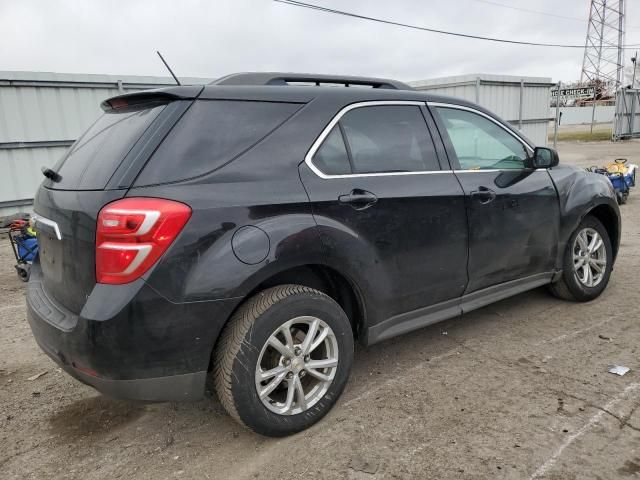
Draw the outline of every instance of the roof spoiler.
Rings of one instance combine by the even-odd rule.
[[[103,111],[107,112],[110,111],[148,103],[167,103],[175,100],[188,99],[194,99],[198,97],[204,87],[200,85],[194,86],[185,86],[146,90],[128,93],[109,98],[103,101],[100,105]]]
[[[266,86],[270,85],[279,86],[289,85],[291,83],[315,83],[316,87],[322,84],[334,84],[343,85],[346,87],[353,86],[369,86],[373,88],[404,90],[414,90],[410,85],[394,80],[369,77],[343,76],[316,74],[285,73],[281,72],[248,72],[246,73],[237,73],[222,77],[214,81],[209,85],[225,85]]]

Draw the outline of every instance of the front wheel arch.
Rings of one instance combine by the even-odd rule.
[[[614,209],[610,206],[606,204],[600,204],[590,210],[582,217],[581,222],[588,216],[593,216],[599,220],[607,231],[610,240],[613,253],[613,261],[615,262],[619,248],[620,234],[620,223],[619,218]]]
[[[553,283],[549,285],[549,289],[552,294],[557,297],[564,300],[585,302],[597,298],[604,290],[608,284],[612,269],[613,263],[613,250],[608,231],[599,219],[592,215],[587,215],[581,221],[571,234],[565,247],[563,254],[563,260],[561,273],[558,279]],[[603,279],[600,283],[593,285],[584,284],[584,281],[579,279],[576,273],[574,264],[576,260],[584,262],[581,258],[575,256],[574,249],[576,238],[582,230],[595,230],[595,232],[600,234],[603,240],[607,259],[611,257],[611,261],[607,261],[605,265],[605,270]],[[591,264],[591,253],[587,255]],[[593,268],[588,265],[587,268]]]

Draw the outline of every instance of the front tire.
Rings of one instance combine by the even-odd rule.
[[[305,429],[317,422],[331,409],[345,387],[353,360],[353,335],[350,323],[345,313],[334,300],[317,290],[297,285],[284,285],[267,289],[251,298],[238,309],[222,332],[214,357],[213,379],[218,396],[225,410],[241,424],[262,435],[278,437],[292,434]]]
[[[608,232],[597,218],[587,215],[573,233],[568,241],[564,257],[562,278],[550,286],[551,292],[556,296],[563,299],[584,302],[597,298],[605,289],[609,281],[613,263],[613,252]]]

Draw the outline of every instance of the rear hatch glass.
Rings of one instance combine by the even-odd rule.
[[[290,103],[255,101],[217,100],[196,100],[180,121],[176,124],[149,161],[135,182],[134,186],[143,186],[173,182],[201,176],[219,168],[252,148],[291,117],[302,105],[298,103]]]
[[[103,190],[111,177],[127,154],[146,130],[166,106],[156,104],[120,109],[115,109],[105,113],[76,141],[53,168],[62,178],[57,182],[45,181],[45,186],[50,189],[69,190]]]
[[[96,282],[95,267],[95,231],[98,212],[106,204],[123,197],[127,189],[105,189],[110,179],[135,145],[145,137],[145,132],[154,133],[159,122],[154,122],[161,112],[172,104],[165,102],[145,103],[107,111],[79,138],[53,169],[62,177],[56,182],[46,179],[38,190],[34,204],[40,252],[36,260],[40,265],[42,273],[42,285],[47,295],[58,304],[77,314],[81,311]],[[37,221],[38,216],[43,217],[43,221]]]

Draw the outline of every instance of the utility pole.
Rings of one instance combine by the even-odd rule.
[[[590,0],[590,9],[581,76],[581,82],[594,84],[597,79],[603,81],[606,88],[616,90],[623,82],[623,73],[625,30],[625,5],[624,0]]]
[[[594,93],[592,109],[591,132],[592,134],[595,117],[595,112],[597,100],[596,91],[598,84],[601,88],[601,97],[618,89],[622,85],[624,69],[625,9],[624,0],[591,0],[590,9],[581,76],[581,83],[587,83],[593,85]]]

